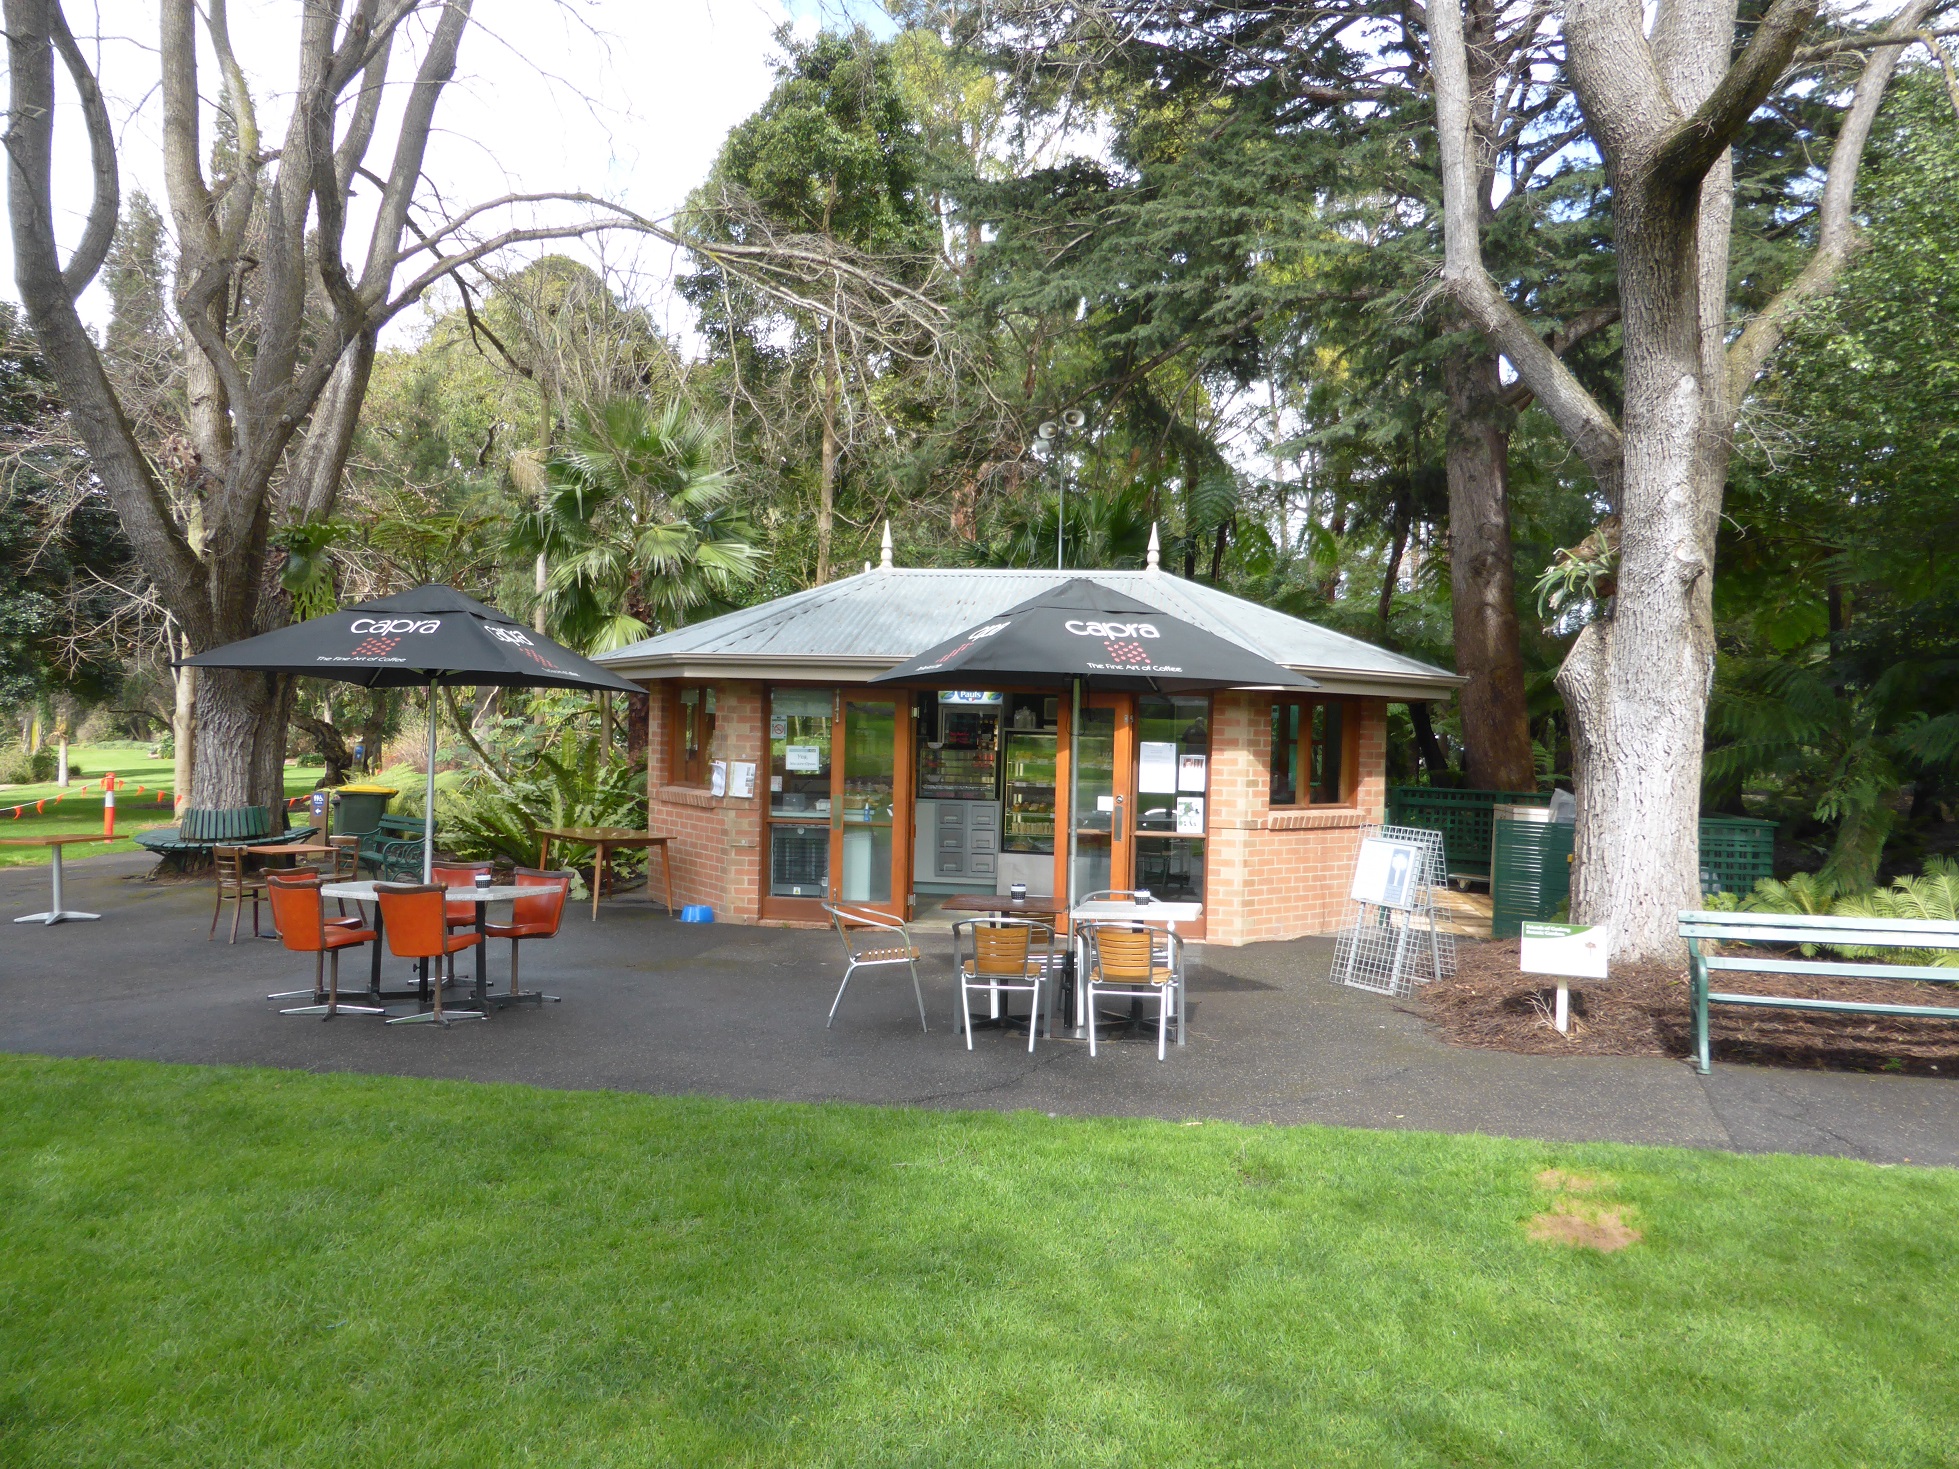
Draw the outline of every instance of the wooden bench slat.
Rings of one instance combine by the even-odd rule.
[[[1859,979],[1904,979],[1938,983],[1959,984],[1959,969],[1928,966],[1849,963],[1829,963],[1822,961],[1759,959],[1743,956],[1713,956],[1703,958],[1703,963],[1708,970],[1800,975],[1804,974]]]
[[[1781,934],[1791,932],[1820,934],[1854,930],[1906,937],[1934,934],[1959,937],[1959,921],[1899,919],[1850,915],[1822,915],[1684,910],[1678,916],[1683,934],[1691,927],[1704,927],[1726,931],[1741,927],[1771,930]]]
[[[1680,930],[1681,937],[1734,942],[1765,942],[1785,945],[1811,943],[1832,947],[1865,947],[1952,950],[1959,949],[1959,931],[1946,931],[1949,926],[1928,924],[1923,931],[1869,928],[1814,930],[1767,928],[1749,924],[1715,925],[1682,923]]]
[[[1885,1015],[1921,1018],[1943,1018],[1959,1021],[1959,1007],[1926,1006],[1769,996],[1721,992],[1708,992],[1708,1002],[1768,1008],[1779,1008],[1828,1012]]]

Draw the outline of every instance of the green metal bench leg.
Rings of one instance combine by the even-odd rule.
[[[1690,939],[1689,943],[1690,955],[1690,981],[1692,993],[1694,1054],[1698,1074],[1705,1075],[1710,1074],[1710,1035],[1708,995],[1709,987],[1708,975],[1697,939]]]

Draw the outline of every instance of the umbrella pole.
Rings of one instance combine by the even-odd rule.
[[[435,679],[431,677],[428,686],[428,721],[427,772],[425,790],[425,828],[422,873],[422,882],[426,884],[432,882],[433,840],[435,825],[435,767],[437,752],[437,712]]]

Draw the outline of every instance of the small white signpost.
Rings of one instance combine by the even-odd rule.
[[[1520,972],[1558,977],[1554,1022],[1557,1032],[1567,1035],[1569,1027],[1569,978],[1604,980],[1608,978],[1610,935],[1609,927],[1535,922],[1521,924]]]

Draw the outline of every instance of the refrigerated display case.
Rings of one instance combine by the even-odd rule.
[[[1002,850],[1011,853],[1052,854],[1054,850],[1056,797],[1057,735],[1051,731],[1010,729],[1004,732],[1002,761],[1005,796]]]
[[[918,758],[918,798],[932,800],[992,801],[998,798],[999,706],[975,706],[946,703],[942,694],[939,701],[926,704]]]

